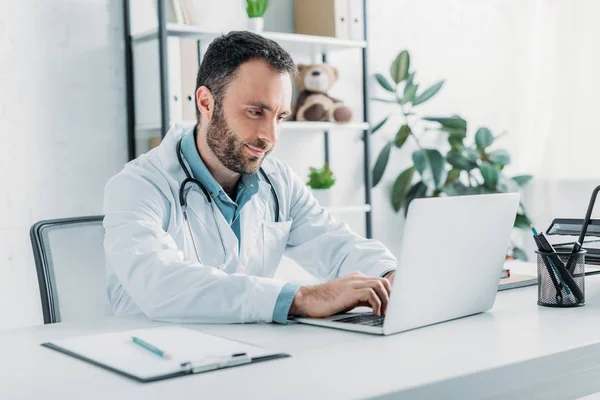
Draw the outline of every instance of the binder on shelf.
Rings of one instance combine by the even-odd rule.
[[[166,2],[167,12],[167,19],[169,22],[169,17],[173,21],[177,23],[181,24],[185,23],[180,0],[172,0]]]
[[[195,7],[194,0],[174,0],[180,2],[180,7],[182,11],[183,21],[184,24],[193,25],[197,24],[196,11]]]
[[[43,346],[143,383],[155,381],[204,372],[288,357],[289,355],[240,342],[211,335],[190,329],[176,326],[166,326],[157,328],[132,330],[123,332],[93,335],[56,341],[42,344]]]
[[[296,33],[312,35],[334,37],[342,39],[348,39],[349,30],[348,23],[348,19],[349,7],[348,0],[295,0],[295,27]]]
[[[364,23],[363,4],[363,0],[348,0],[348,7],[349,11],[348,16],[348,30],[349,28],[348,38],[351,40],[364,40]]]

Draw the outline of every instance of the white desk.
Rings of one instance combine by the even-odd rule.
[[[586,307],[556,310],[537,306],[537,286],[500,292],[492,312],[386,337],[299,325],[197,325],[192,327],[210,333],[288,352],[293,357],[148,384],[141,384],[40,346],[42,342],[88,334],[163,325],[149,321],[141,316],[87,322],[55,324],[0,332],[0,399],[42,398],[51,399],[223,399],[235,398],[314,399],[390,397],[397,398],[462,398],[503,397],[532,399],[571,398],[600,392],[600,275],[586,279]]]

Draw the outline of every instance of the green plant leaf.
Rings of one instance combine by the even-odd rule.
[[[452,168],[448,173],[447,177],[446,184],[447,185],[459,179],[461,171],[460,169],[456,168]]]
[[[522,249],[518,247],[514,246],[512,249],[512,252],[515,259],[523,261],[528,261],[528,258],[526,252]]]
[[[510,164],[511,160],[511,158],[509,154],[506,150],[502,149],[498,149],[488,153],[488,157],[489,161],[495,164],[501,165],[504,166]]]
[[[479,168],[483,177],[486,187],[492,189],[496,189],[499,179],[499,172],[497,168],[487,162],[482,162],[479,166]]]
[[[421,119],[428,121],[440,123],[442,127],[441,130],[445,131],[451,135],[463,138],[466,137],[467,124],[465,119],[458,116],[451,117],[424,117]]]
[[[448,141],[450,145],[452,150],[455,151],[462,152],[464,145],[463,140],[464,138],[457,136],[449,135],[448,137]]]
[[[406,79],[406,85],[413,85],[414,77],[416,73],[416,72],[412,71],[414,72],[409,73]]]
[[[378,73],[374,75],[378,83],[386,90],[390,92],[395,93],[396,89],[382,74]]]
[[[451,150],[447,155],[447,160],[449,164],[458,169],[462,170],[469,171],[477,167],[477,164],[473,162],[468,160],[460,151]]]
[[[530,230],[530,226],[531,222],[527,216],[523,214],[517,214],[514,225],[515,228]]]
[[[326,162],[322,168],[318,168],[310,167],[310,171],[308,176],[309,180],[307,183],[308,186],[314,189],[327,189],[331,187],[335,184],[335,178],[332,171]]]
[[[380,181],[382,177],[388,162],[389,158],[390,152],[393,142],[389,142],[381,151],[377,159],[373,172],[373,187],[375,187]]]
[[[372,98],[370,98],[374,101],[382,102],[386,103],[397,104],[397,102],[396,100],[392,100],[380,98],[374,98],[376,97]]]
[[[457,116],[451,117],[423,117],[422,119],[427,121],[436,122],[440,123],[444,128],[448,128],[465,129],[467,125],[465,120]]]
[[[413,106],[419,105],[419,104],[423,103],[433,97],[442,87],[445,81],[443,80],[436,83],[421,93],[421,94],[417,96],[413,102]]]
[[[418,89],[418,85],[408,85],[408,83],[405,87],[404,91],[403,104],[408,103],[413,101],[415,97],[416,93]]]
[[[390,76],[394,82],[399,83],[407,78],[410,65],[410,57],[408,51],[404,50],[397,55],[390,68]]]
[[[482,149],[482,150],[488,147],[492,144],[494,140],[494,136],[493,135],[489,129],[485,127],[483,127],[478,129],[475,135],[475,141],[478,149]]]
[[[501,192],[508,193],[512,193],[517,192],[520,190],[520,186],[514,181],[512,179],[508,179],[503,176],[500,176],[499,182],[497,187]]]
[[[252,18],[257,17],[263,17],[267,9],[269,4],[269,0],[246,0],[246,9],[248,17]]]
[[[438,150],[434,149],[426,149],[413,152],[413,162],[423,181],[424,182],[435,189],[440,188],[445,182],[446,169],[444,168],[445,164],[445,159]]]
[[[415,170],[415,168],[411,167],[404,171],[399,175],[394,183],[392,190],[392,205],[395,211],[397,212],[401,209],[405,199],[405,197],[411,185]]]
[[[403,144],[404,144],[411,133],[411,128],[407,125],[405,124],[401,126],[401,127],[396,135],[394,142],[394,144],[397,148],[401,148]]]
[[[487,190],[485,186],[483,185],[476,185],[478,186],[467,187],[467,191],[466,189],[465,195],[478,195],[490,193],[494,193],[492,192]]]
[[[465,148],[463,152],[464,157],[468,160],[474,163],[478,163],[476,162],[479,161],[480,157],[480,153],[476,150],[471,148]]]
[[[375,133],[377,131],[388,121],[389,117],[390,116],[386,117],[381,121],[374,126],[371,131],[371,134]]]
[[[467,194],[469,188],[461,182],[457,180],[453,181],[453,182],[442,187],[442,191],[449,196],[458,196]]]
[[[516,176],[512,177],[513,182],[514,181],[521,187],[525,186],[533,177],[530,175],[518,175],[520,176]]]
[[[414,199],[426,197],[427,190],[428,188],[426,184],[420,181],[411,187],[405,197],[404,204],[404,213],[405,217],[406,217],[410,204]]]
[[[458,137],[462,139],[466,138],[467,132],[466,134],[466,129],[454,128],[443,128],[442,131],[444,131],[450,135],[451,136],[453,136]]]

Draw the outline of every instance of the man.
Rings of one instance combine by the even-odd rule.
[[[152,319],[174,322],[286,322],[289,315],[324,317],[362,305],[370,306],[377,315],[385,314],[396,262],[392,254],[379,242],[362,238],[350,231],[346,224],[337,222],[316,201],[300,178],[283,162],[266,157],[272,150],[279,137],[281,124],[290,113],[293,78],[297,70],[289,54],[273,41],[248,32],[232,32],[213,41],[205,54],[197,77],[196,96],[198,124],[193,128],[172,127],[159,146],[126,165],[124,169],[109,181],[105,189],[104,218],[108,294],[115,314],[143,312]],[[301,286],[272,279],[284,252],[325,283],[313,286]]]

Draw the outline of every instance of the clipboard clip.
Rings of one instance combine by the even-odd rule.
[[[231,367],[251,363],[252,359],[245,353],[237,353],[230,356],[217,356],[207,357],[200,360],[186,362],[181,364],[181,367],[194,374],[203,372]]]

